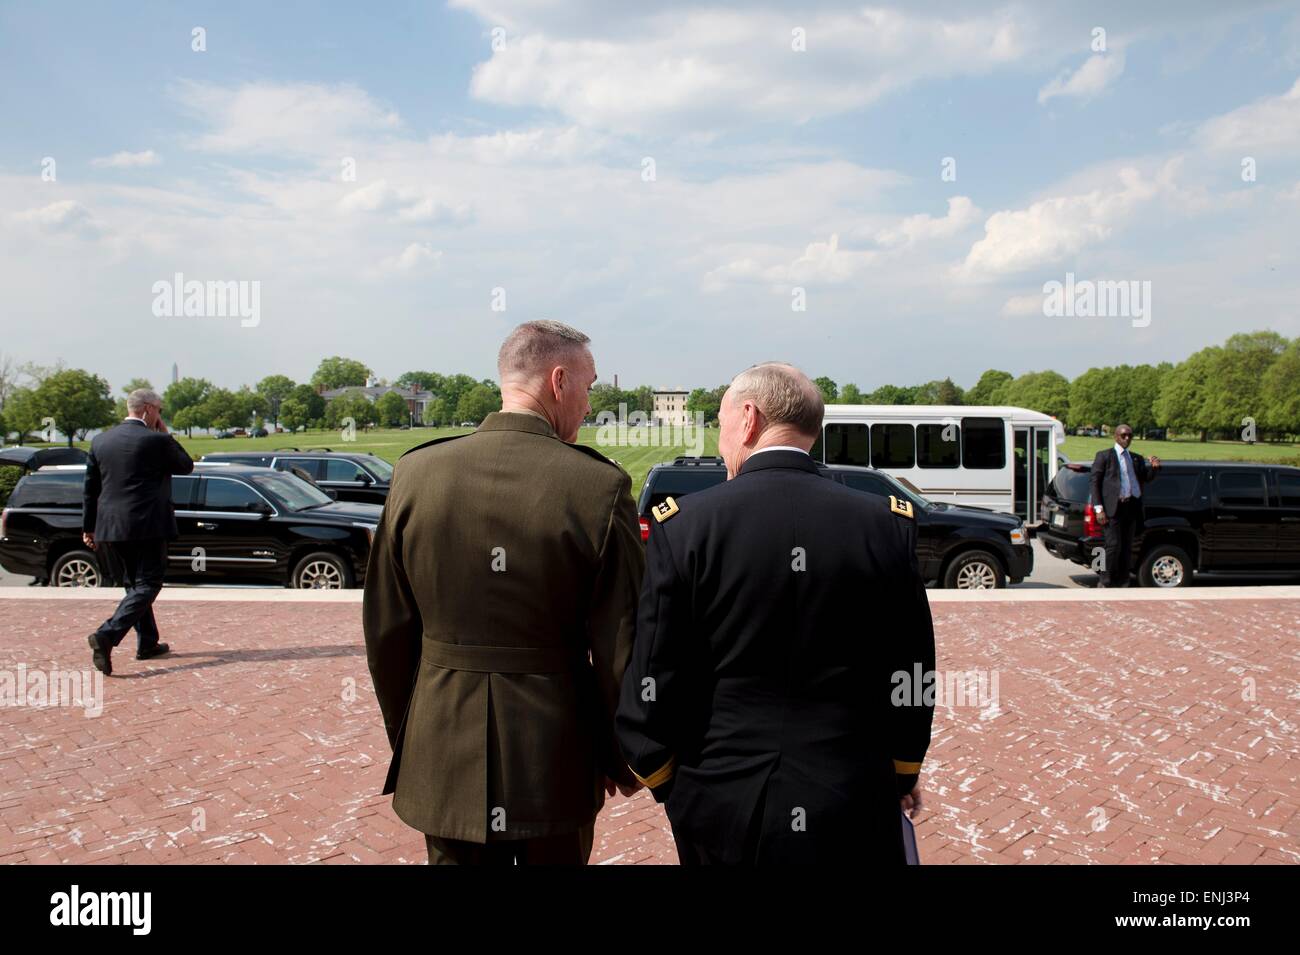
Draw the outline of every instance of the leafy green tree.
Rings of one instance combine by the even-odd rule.
[[[998,387],[993,396],[994,403],[1022,407],[1051,415],[1063,422],[1069,420],[1069,381],[1055,371],[1047,371],[1027,373]]]
[[[456,407],[456,413],[457,421],[468,421],[479,423],[489,414],[501,409],[501,394],[489,385],[479,383],[462,395]]]
[[[1290,434],[1300,434],[1300,337],[1290,343],[1266,372],[1261,383],[1260,397],[1265,409],[1265,417],[1280,430]]]
[[[915,389],[886,384],[880,386],[865,396],[863,403],[875,405],[901,405],[914,403]]]
[[[346,387],[363,387],[373,372],[362,362],[340,356],[334,356],[322,360],[311,378],[311,384],[318,388],[328,390]]]
[[[702,413],[704,422],[712,424],[717,421],[723,396],[727,387],[723,385],[713,389],[696,388],[689,392],[686,403],[686,409],[693,416]]]
[[[1261,396],[1262,382],[1269,369],[1286,349],[1287,340],[1273,331],[1233,334],[1226,342],[1217,356],[1206,384],[1206,394],[1202,412],[1205,426],[1214,430],[1239,433],[1246,418],[1254,420],[1259,429],[1273,428],[1273,423],[1267,419],[1266,403]]]
[[[282,427],[291,432],[296,432],[300,427],[304,428],[308,426],[313,419],[310,414],[310,410],[300,398],[291,395],[284,398],[280,404],[278,426]]]
[[[114,405],[108,383],[100,377],[80,369],[67,369],[53,374],[43,380],[33,393],[32,399],[39,416],[53,418],[57,429],[67,436],[68,446],[72,446],[74,438],[83,439],[89,431],[113,423]]]
[[[1219,346],[1210,346],[1191,355],[1163,377],[1159,395],[1152,408],[1158,424],[1178,432],[1199,432],[1200,441],[1206,441],[1208,436],[1207,417],[1204,413],[1209,381],[1222,350]]]
[[[825,402],[830,403],[834,402],[838,393],[838,386],[833,380],[825,376],[817,377],[813,382],[821,392]]]
[[[432,426],[438,426],[448,424],[453,417],[453,409],[449,407],[445,398],[438,397],[427,403],[424,413],[424,424]]]
[[[345,419],[351,418],[357,428],[376,423],[378,418],[375,406],[359,391],[348,391],[329,401],[325,408],[324,419],[326,427],[333,429],[345,427]]]
[[[164,416],[175,423],[177,413],[184,409],[201,404],[213,390],[213,384],[207,379],[187,377],[179,379],[168,386],[163,394],[164,404]],[[185,429],[188,435],[193,427],[204,427],[195,422]],[[193,421],[192,414],[187,420]]]
[[[307,415],[307,421],[303,422],[305,427],[322,426],[326,408],[326,401],[311,384],[300,384],[293,389],[290,395],[303,405]]]
[[[993,369],[989,369],[983,373],[976,384],[965,394],[965,403],[971,405],[990,405],[995,404],[994,395],[999,387],[1012,381],[1013,377],[1009,372]]]
[[[423,371],[408,371],[399,376],[394,383],[398,387],[408,389],[417,387],[437,395],[442,393],[445,380],[444,376],[438,373]]]
[[[852,383],[848,383],[841,387],[838,397],[838,403],[845,404],[863,404],[863,396],[858,386]]]
[[[18,443],[24,443],[25,436],[38,431],[41,426],[41,416],[37,411],[34,401],[34,388],[18,386],[11,391],[5,405],[5,414],[7,427],[17,433]]]
[[[265,377],[257,383],[256,391],[266,402],[265,416],[269,418],[274,424],[278,425],[280,409],[283,400],[292,394],[296,385],[294,381],[285,375],[276,374]]]
[[[1127,421],[1125,387],[1118,370],[1112,367],[1102,368],[1093,367],[1081,374],[1070,384],[1069,397],[1070,418],[1068,424],[1073,427],[1090,426],[1113,426],[1122,421]],[[1135,429],[1139,426],[1134,422],[1129,422]]]
[[[395,427],[408,423],[410,412],[406,401],[398,391],[389,391],[379,397],[375,403],[379,424],[384,427]]]

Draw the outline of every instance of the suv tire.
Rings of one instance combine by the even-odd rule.
[[[950,562],[944,573],[943,584],[945,589],[1000,589],[1006,587],[1006,577],[1001,563],[996,556],[986,550],[971,550],[962,553]]]
[[[51,567],[49,585],[59,587],[97,587],[102,585],[103,579],[97,558],[93,552],[83,549],[74,549],[60,556]]]
[[[297,562],[290,579],[289,586],[296,589],[344,589],[352,587],[352,574],[347,562],[337,554],[331,552],[319,551],[310,553]]]
[[[1152,548],[1142,559],[1138,574],[1141,585],[1145,587],[1170,588],[1187,586],[1191,584],[1192,566],[1186,550],[1174,545],[1164,544]]]

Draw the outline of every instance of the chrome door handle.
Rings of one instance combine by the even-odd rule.
[[[213,530],[217,529],[218,525],[214,523],[197,522],[197,527],[201,529],[209,530]]]

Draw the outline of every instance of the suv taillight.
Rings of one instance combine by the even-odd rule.
[[[1087,502],[1084,509],[1084,519],[1083,528],[1085,537],[1090,538],[1101,536],[1096,520],[1093,505]]]
[[[641,538],[642,542],[644,543],[648,541],[650,530],[650,525],[648,519],[644,517],[639,518]]]

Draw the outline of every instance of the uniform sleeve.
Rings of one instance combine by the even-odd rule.
[[[916,554],[917,530],[914,519],[904,519],[907,557],[898,562],[904,572],[898,586],[901,603],[895,640],[891,642],[894,653],[891,670],[891,694],[896,688],[892,678],[899,673],[906,674],[909,682],[903,685],[912,685],[918,670],[924,682],[917,692],[894,695],[891,699],[890,739],[899,796],[914,789],[930,740],[934,708],[933,695],[923,693],[935,673],[936,657],[932,617]]]
[[[676,744],[685,706],[684,685],[687,678],[684,647],[691,631],[689,590],[679,576],[671,549],[667,524],[654,527],[649,538],[646,573],[640,600],[636,638],[631,661],[624,680],[617,717],[618,737],[622,752],[637,779],[649,788],[658,803],[667,799],[676,765]]]
[[[615,497],[601,553],[588,620],[588,641],[601,706],[599,716],[603,724],[596,728],[600,749],[599,755],[602,771],[609,777],[626,786],[633,785],[633,777],[621,755],[615,734],[615,718],[622,683],[632,652],[636,629],[637,598],[644,571],[645,557],[634,503],[630,493],[631,479],[623,472]]]
[[[421,657],[423,628],[421,616],[402,562],[400,540],[400,519],[394,519],[394,501],[400,467],[394,474],[389,501],[384,508],[371,545],[363,598],[363,623],[368,663],[390,744],[395,745],[399,728],[407,709]]]
[[[83,533],[93,533],[96,521],[99,496],[102,488],[102,479],[98,463],[94,453],[93,444],[87,459],[83,490]]]

